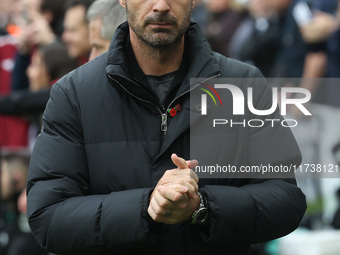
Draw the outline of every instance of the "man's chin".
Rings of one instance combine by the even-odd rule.
[[[165,49],[170,47],[175,44],[176,44],[177,41],[173,40],[165,39],[163,40],[159,39],[157,40],[149,41],[148,43],[152,48],[159,49]]]
[[[140,39],[153,48],[158,49],[166,48],[176,43],[178,40],[175,34],[172,30],[173,29],[162,28],[158,28],[156,29],[152,29],[147,31],[142,35],[137,35]]]

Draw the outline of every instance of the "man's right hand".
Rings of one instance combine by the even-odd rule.
[[[150,202],[148,210],[149,216],[155,220],[155,221],[170,224],[174,224],[182,222],[189,219],[193,211],[196,210],[199,205],[199,197],[197,196],[198,186],[197,184],[199,179],[195,172],[190,169],[189,166],[198,163],[194,161],[188,162],[174,154],[171,157],[173,163],[179,168],[166,171],[163,176],[159,181],[150,197]]]

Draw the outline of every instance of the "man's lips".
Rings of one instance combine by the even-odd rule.
[[[174,25],[170,23],[169,23],[149,23],[150,26],[161,27],[170,27]]]

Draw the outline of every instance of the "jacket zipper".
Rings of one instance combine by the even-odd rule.
[[[167,112],[163,113],[162,112],[162,117],[161,128],[161,132],[162,130],[164,134],[164,138],[166,136],[167,128]]]
[[[162,118],[161,127],[161,131],[163,131],[165,137],[167,129],[167,116],[166,111],[164,114],[161,109],[153,103],[149,101],[143,99],[133,94],[126,89],[125,88],[120,82],[115,79],[109,74],[108,73],[109,78],[115,82],[127,93],[142,102],[147,103],[155,107],[160,114]]]
[[[166,111],[163,113],[161,109],[153,103],[149,101],[143,99],[133,94],[126,89],[125,88],[122,84],[115,79],[109,74],[108,75],[110,79],[114,81],[127,93],[137,99],[145,103],[151,104],[153,106],[157,109],[161,116],[161,131],[163,132],[164,138],[166,135],[168,126],[167,125],[168,116],[167,113],[170,108],[171,105],[178,99],[184,95],[190,92],[194,89],[196,88],[203,83],[209,80],[217,77],[220,76],[220,73],[206,79],[203,81],[198,83],[194,86],[188,90],[184,92],[171,101],[166,110],[164,108],[162,109]]]

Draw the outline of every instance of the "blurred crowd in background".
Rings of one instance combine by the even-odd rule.
[[[0,147],[1,163],[0,172],[1,186],[0,211],[0,255],[33,254],[46,254],[34,241],[29,229],[26,218],[25,186],[30,154],[41,126],[41,118],[48,99],[51,86],[62,76],[108,50],[111,39],[117,26],[126,20],[125,11],[116,0],[0,0]],[[298,86],[306,88],[312,92],[312,102],[309,106],[313,114],[313,118],[305,119],[292,109],[291,115],[302,120],[300,126],[293,131],[301,148],[305,163],[320,162],[339,164],[340,134],[336,125],[340,123],[340,86],[337,79],[340,75],[340,2],[336,0],[309,0],[306,5],[301,5],[299,0],[197,0],[192,15],[192,20],[200,25],[213,50],[232,58],[257,66],[266,78],[273,78],[281,86]],[[299,184],[306,194],[308,202],[308,209],[301,227],[315,231],[321,229],[339,229],[340,225],[337,196],[340,183],[338,179],[316,178],[310,179],[298,178]],[[255,245],[253,254],[284,254],[270,244]],[[291,83],[292,78],[303,79]],[[322,82],[314,81],[322,78]]]

